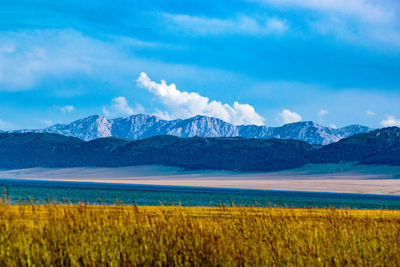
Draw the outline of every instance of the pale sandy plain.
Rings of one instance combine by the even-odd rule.
[[[175,167],[155,166],[142,166],[118,168],[68,168],[58,169],[38,168],[11,170],[0,170],[0,179],[50,180],[55,181],[96,182],[108,183],[162,185],[209,187],[228,188],[264,189],[272,190],[311,191],[352,193],[385,194],[400,195],[400,167],[380,166],[364,166],[348,164],[329,164],[325,165],[309,165],[301,168],[279,172],[251,173],[219,171],[186,171]]]

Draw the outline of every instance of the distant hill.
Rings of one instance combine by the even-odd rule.
[[[83,141],[77,138],[51,134],[40,134],[32,133],[20,134],[0,133],[0,168],[19,168],[42,167],[66,167],[76,165],[79,159],[75,160],[76,157],[79,157],[78,153],[80,148],[84,143]]]
[[[139,140],[128,140],[111,137],[85,141],[77,138],[45,133],[0,133],[0,168],[58,167],[76,167],[85,166],[114,167],[155,164],[182,167],[188,169],[206,169],[244,171],[275,171],[299,167],[309,163],[315,163],[319,164],[345,162],[357,162],[363,164],[375,164],[400,165],[400,128],[392,127],[352,136],[335,143],[324,146],[318,145],[311,145],[305,142],[294,140],[245,138],[237,137],[220,137],[216,138],[198,137],[184,138],[168,135],[157,136]]]
[[[37,133],[50,133],[76,137],[86,141],[104,137],[115,137],[127,139],[142,139],[154,136],[163,135],[171,135],[181,137],[192,137],[196,136],[209,137],[236,137],[270,139],[272,138],[285,139],[290,139],[304,141],[311,144],[329,144],[358,133],[364,133],[369,132],[373,129],[363,126],[357,125],[353,125],[337,129],[324,127],[314,122],[309,121],[292,123],[284,125],[280,127],[273,127],[249,125],[236,126],[216,118],[204,116],[197,116],[187,119],[169,120],[171,121],[163,120],[156,116],[138,114],[125,118],[107,119],[104,117],[95,115],[75,121],[69,124],[58,124],[44,129],[30,130],[24,130],[12,131],[18,133],[34,132]]]
[[[206,138],[202,137],[182,138],[171,136],[158,136],[140,140],[131,141],[114,138],[103,138],[85,142],[77,138],[51,134],[29,133],[22,134],[14,133],[2,133],[0,137],[0,168],[60,167],[97,166],[115,167],[154,164],[182,167],[188,169],[205,169],[251,171],[271,171],[298,167],[305,164],[309,151],[313,149],[313,146],[300,141],[290,140],[268,139],[220,138]]]
[[[339,142],[325,146],[318,150],[314,151],[311,160],[314,163],[326,163],[349,162],[358,162],[364,164],[377,164],[400,165],[400,128],[396,127],[390,127],[373,131],[369,133],[359,134],[355,135],[339,141]]]

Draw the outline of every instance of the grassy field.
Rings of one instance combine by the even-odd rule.
[[[70,266],[125,266],[140,265],[144,266],[179,265],[227,266],[236,265],[280,266],[303,265],[315,266],[374,265],[394,266],[400,264],[400,211],[368,210],[266,208],[222,207],[156,207],[73,205],[16,205],[0,204],[0,266],[61,266],[65,265]]]

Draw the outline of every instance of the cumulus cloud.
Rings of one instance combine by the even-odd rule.
[[[59,110],[62,111],[60,112],[64,114],[72,112],[75,108],[73,107],[75,106],[69,105],[65,105],[67,106],[59,107]]]
[[[224,19],[204,17],[191,16],[183,14],[170,14],[166,13],[162,15],[170,22],[170,29],[174,29],[176,31],[182,30],[190,34],[203,35],[213,34],[212,35],[230,34],[253,35],[262,35],[279,34],[283,33],[289,29],[289,25],[285,21],[275,17],[263,18],[262,19],[245,16],[241,16],[233,19]]]
[[[146,73],[142,72],[137,80],[138,85],[146,89],[158,97],[163,104],[167,108],[167,112],[159,114],[160,116],[167,115],[168,118],[172,118],[191,117],[197,115],[202,115],[216,117],[228,122],[235,124],[242,124],[246,125],[251,124],[260,125],[264,125],[264,119],[255,111],[254,107],[248,104],[241,104],[237,102],[234,102],[233,106],[216,101],[203,96],[195,92],[191,92],[181,91],[177,89],[175,84],[172,83],[168,85],[163,79],[160,84],[151,80]]]
[[[387,116],[385,120],[381,121],[381,125],[384,127],[388,127],[395,126],[400,127],[400,119],[398,119],[394,116]]]
[[[287,109],[283,109],[278,115],[279,120],[286,124],[287,123],[289,123],[298,122],[302,120],[302,118],[298,113],[294,112],[291,111]]]
[[[120,96],[115,98],[114,99],[113,97],[111,106],[108,108],[104,105],[102,110],[103,112],[106,116],[116,116],[118,115],[123,116],[127,116],[135,114],[139,112],[143,112],[143,107],[137,104],[135,109],[131,107],[125,97]]]

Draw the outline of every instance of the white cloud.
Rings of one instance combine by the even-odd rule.
[[[328,34],[347,42],[368,46],[380,44],[384,44],[390,47],[400,47],[400,32],[398,28],[399,18],[396,9],[399,6],[387,1],[361,0],[252,0],[254,1],[280,7],[308,10],[312,11],[311,17],[310,15],[307,21],[311,27],[316,33],[325,35]]]
[[[267,29],[272,33],[282,33],[288,30],[289,27],[285,21],[275,18],[269,18],[266,22]]]
[[[334,124],[330,124],[329,127],[335,129],[337,129],[337,126]]]
[[[290,111],[291,110],[286,109],[282,110],[278,115],[279,120],[286,124],[289,123],[298,122],[302,120],[302,118],[298,113]]]
[[[140,73],[140,71],[152,72],[156,75],[165,75],[181,81],[186,81],[190,80],[199,83],[207,76],[208,82],[222,86],[226,86],[235,81],[250,80],[241,74],[216,68],[205,67],[192,64],[169,63],[164,61],[140,58],[133,53],[127,52],[127,48],[133,49],[160,45],[164,49],[177,49],[176,45],[172,47],[162,43],[145,44],[118,36],[105,40],[95,39],[71,29],[47,29],[45,30],[21,30],[17,32],[1,32],[0,37],[0,91],[18,91],[35,89],[48,90],[48,94],[53,94],[59,97],[69,97],[91,93],[96,94],[96,89],[92,86],[87,87],[79,84],[74,84],[66,87],[64,82],[57,85],[54,89],[49,86],[43,87],[43,82],[49,85],[49,80],[55,84],[60,80],[66,81],[90,80],[101,84],[106,83],[122,89],[131,87],[131,73]]]
[[[177,89],[175,84],[167,85],[166,81],[162,80],[160,84],[150,80],[146,73],[142,72],[137,80],[138,85],[145,88],[152,93],[157,96],[168,110],[167,113],[169,118],[191,117],[197,115],[202,115],[216,117],[228,122],[235,124],[248,124],[263,125],[264,121],[263,117],[259,115],[251,105],[234,102],[233,106],[219,102],[214,100],[212,101],[207,97],[202,96],[195,92],[191,92],[181,91]]]
[[[139,112],[143,112],[144,108],[140,105],[137,104],[135,109],[129,106],[129,104],[125,97],[120,96],[115,98],[114,99],[113,97],[111,106],[108,108],[104,106],[102,110],[105,115],[108,116],[116,116],[118,115],[123,116],[127,116],[135,114]]]
[[[1,47],[0,48],[0,54],[9,54],[15,52],[15,46],[13,45],[6,45]]]
[[[388,127],[395,126],[400,127],[400,119],[398,119],[394,116],[387,116],[386,119],[381,122],[381,125],[384,127]]]
[[[380,22],[388,19],[392,14],[391,10],[383,5],[381,1],[361,0],[255,0],[255,1],[267,3],[269,4],[283,6],[281,5],[288,6],[297,7],[311,9],[316,11],[327,12],[334,12],[351,16],[354,16],[364,20],[368,20],[374,22]]]
[[[339,16],[327,16],[311,22],[310,25],[316,33],[324,35],[333,35],[336,39],[344,41],[348,43],[372,47],[378,47],[379,49],[386,48],[400,48],[400,33],[396,28],[394,23],[376,23],[360,21],[355,21],[351,19],[345,19]]]
[[[86,47],[93,47],[96,42],[93,42],[88,38],[83,37],[80,33],[72,30],[35,30],[29,31],[10,32],[0,35],[0,43],[5,45],[0,51],[0,86],[0,90],[23,90],[31,88],[41,77],[54,77],[62,75],[69,75],[78,72],[87,74],[90,70],[90,65],[86,61],[88,57],[80,57],[80,55]],[[90,51],[87,51],[87,55],[90,55]]]
[[[143,48],[155,48],[160,47],[168,49],[177,49],[161,43],[148,43],[135,39],[126,38],[119,36],[104,40],[95,39],[71,29],[43,29],[37,30],[3,31],[0,35],[0,91],[18,91],[32,89],[44,79],[70,79],[92,78],[102,82],[112,82],[118,86],[122,83],[127,86],[124,79],[130,74],[145,69],[156,69],[161,72],[174,72],[178,73],[177,69],[186,69],[192,72],[196,67],[187,65],[171,64],[139,58],[132,54],[126,52],[126,48],[132,49]],[[64,88],[60,84],[56,90],[51,90],[52,94],[72,95],[81,94],[83,90],[90,90],[86,88]]]
[[[242,16],[232,19],[224,19],[192,16],[181,14],[170,14],[166,13],[162,15],[170,22],[169,27],[176,31],[182,30],[190,34],[201,35],[206,35],[213,34],[211,35],[230,34],[255,35],[261,35],[280,34],[288,30],[289,27],[285,21],[275,17],[263,18],[255,18],[246,16]]]
[[[374,116],[375,116],[375,112],[374,112],[370,110],[366,110],[365,113],[366,115],[371,117]]]
[[[73,107],[75,106],[69,105],[65,105],[67,106],[59,107],[59,110],[62,111],[60,112],[64,114],[72,112],[75,108]]]
[[[318,116],[321,117],[326,116],[324,115],[328,114],[328,111],[324,109],[322,109],[318,112]]]

